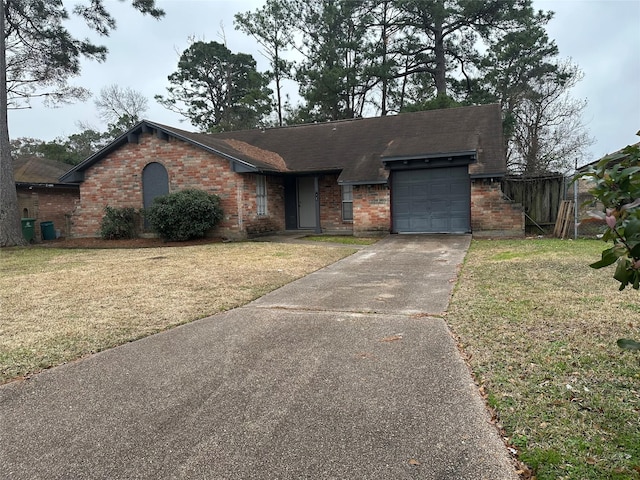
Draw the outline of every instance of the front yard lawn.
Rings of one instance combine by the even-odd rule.
[[[39,247],[2,249],[0,267],[0,383],[23,376],[172,327],[245,304],[285,284],[334,262],[354,252],[353,248],[292,244],[248,242],[244,243],[219,243],[197,246],[98,250],[62,249]]]
[[[640,339],[640,293],[632,288],[618,292],[619,283],[612,278],[613,268],[593,270],[587,264],[597,261],[606,244],[600,241],[535,240],[474,241],[465,262],[447,317],[469,359],[473,371],[487,395],[487,401],[495,410],[512,446],[519,451],[519,459],[532,468],[537,480],[584,479],[640,479],[640,354],[620,350],[615,342],[620,337]]]
[[[509,443],[518,451],[520,460],[530,467],[538,480],[563,479],[640,479],[640,354],[619,350],[615,343],[619,337],[640,339],[640,293],[632,288],[619,293],[612,269],[593,270],[587,265],[599,259],[604,241],[528,240],[474,240],[461,272],[446,319],[456,335]],[[4,249],[0,266],[0,379],[1,383],[181,324],[244,304],[269,291],[353,253],[349,247],[251,242],[168,248],[97,250],[38,248]]]

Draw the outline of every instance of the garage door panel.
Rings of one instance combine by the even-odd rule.
[[[409,200],[401,201],[400,200],[395,204],[395,208],[401,213],[405,213],[410,211],[410,207],[411,203]]]
[[[452,218],[450,222],[450,228],[451,232],[456,233],[464,233],[468,232],[468,221],[461,219]]]
[[[431,195],[440,196],[447,196],[450,192],[451,187],[447,184],[443,184],[439,182],[440,183],[428,183],[424,185],[428,190]]]
[[[402,196],[406,196],[411,194],[411,186],[409,185],[401,185],[399,186],[398,187],[398,193],[399,197]]]
[[[426,211],[430,209],[430,204],[431,203],[426,200],[422,201],[419,200],[411,202],[411,209],[406,213],[410,213],[416,211]]]
[[[451,202],[450,202],[443,198],[444,199],[436,199],[429,202],[430,206],[431,213],[433,214],[437,214],[440,212],[445,212],[451,208]]]
[[[397,223],[397,227],[398,231],[410,231],[411,227],[410,221],[410,217],[402,217],[398,219]]]
[[[467,166],[457,166],[459,167],[395,171],[392,175],[392,210],[394,231],[400,233],[460,233],[470,231],[470,182]]]
[[[440,233],[445,232],[449,232],[450,230],[450,222],[448,219],[442,218],[433,218],[430,224],[433,231],[434,232]]]
[[[464,199],[452,199],[452,200],[449,204],[448,208],[452,211],[457,212],[468,212],[469,208],[469,202]]]
[[[430,223],[423,219],[412,219],[409,223],[409,228],[413,231],[419,231],[425,228]]]
[[[468,182],[464,182],[459,184],[456,183],[449,186],[451,195],[460,196],[465,198],[469,196],[469,187]]]

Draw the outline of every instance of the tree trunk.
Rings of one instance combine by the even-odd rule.
[[[281,81],[280,60],[279,49],[276,41],[275,43],[274,52],[274,77],[276,85],[277,106],[278,126],[281,127],[283,126],[282,103]]]
[[[383,72],[382,83],[381,116],[386,116],[388,112],[387,109],[387,103],[388,81],[389,75],[387,70],[388,64],[388,16],[388,3],[384,1],[383,6],[382,33],[381,32],[382,41],[382,49],[383,47],[382,57]]]
[[[434,49],[436,65],[435,66],[435,73],[434,77],[437,94],[437,96],[444,96],[447,94],[446,75],[446,61],[443,30],[443,22],[441,19],[437,19],[434,26],[435,42]]]
[[[7,104],[6,54],[5,35],[5,3],[1,0],[0,5],[0,247],[21,245],[25,245],[26,241],[22,235],[20,217],[18,209],[17,195],[14,178],[13,164],[11,156],[8,127]]]

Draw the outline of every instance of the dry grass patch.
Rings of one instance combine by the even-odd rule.
[[[69,361],[87,354],[115,346],[181,324],[245,304],[268,292],[353,253],[353,249],[322,246],[269,243],[230,243],[187,247],[104,250],[68,250],[45,248],[6,249],[1,252],[0,295],[2,318],[0,325],[0,383]]]
[[[587,266],[598,259],[605,243],[597,241],[523,240],[519,241],[474,241],[467,257],[447,318],[469,356],[472,369],[488,393],[488,402],[495,408],[512,444],[519,450],[521,459],[534,469],[537,479],[640,479],[640,366],[638,354],[619,350],[615,343],[619,337],[640,338],[640,294],[631,288],[620,293],[611,269],[594,270]]]

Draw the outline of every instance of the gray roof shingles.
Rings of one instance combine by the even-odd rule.
[[[265,150],[277,152],[284,160],[290,171],[297,172],[331,170],[342,170],[341,182],[379,182],[387,179],[382,163],[383,157],[434,155],[465,151],[477,151],[478,161],[470,166],[470,174],[504,174],[506,167],[503,146],[501,112],[498,104],[409,113],[392,116],[347,120],[270,129],[229,132],[213,135],[218,139],[238,139]]]
[[[59,178],[73,167],[68,164],[40,157],[32,157],[21,157],[13,159],[14,169],[14,179],[16,183],[27,184],[60,184]]]
[[[501,112],[499,104],[486,105],[409,113],[383,117],[365,118],[264,129],[225,132],[216,134],[195,133],[150,122],[144,121],[131,131],[136,131],[144,126],[154,128],[234,161],[238,161],[263,173],[297,173],[340,172],[339,182],[348,183],[384,183],[389,176],[382,163],[385,158],[402,157],[421,158],[463,152],[475,152],[478,160],[469,167],[472,176],[502,175],[507,171],[503,145]],[[81,171],[96,162],[127,139],[123,136],[101,152],[86,160],[73,170]]]

